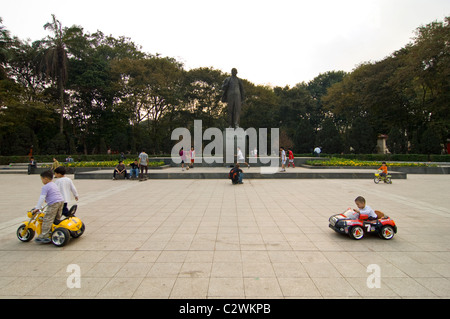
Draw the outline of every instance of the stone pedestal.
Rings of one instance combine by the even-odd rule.
[[[385,154],[389,153],[389,152],[386,145],[386,141],[388,137],[387,135],[381,134],[378,137],[377,144],[377,148],[378,154]]]
[[[237,129],[230,128],[223,130],[223,141],[224,145],[223,154],[223,160],[225,165],[230,165],[236,163],[237,159],[238,148],[240,148],[244,156],[244,158],[248,156],[248,146],[246,142],[246,135],[245,131],[241,128]]]

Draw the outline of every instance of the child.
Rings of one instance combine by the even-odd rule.
[[[360,209],[355,210],[355,211],[360,213],[360,217],[362,215],[367,215],[369,220],[373,220],[377,219],[377,215],[374,211],[370,206],[366,205],[366,200],[362,196],[358,196],[355,200],[355,202],[356,206]]]
[[[130,176],[132,180],[134,178],[132,177],[138,178],[139,174],[139,166],[138,161],[136,158],[133,163],[130,164],[131,167],[130,172]]]
[[[191,147],[190,154],[190,168],[194,168],[195,154],[195,152],[194,147]]]
[[[281,157],[282,167],[281,172],[285,172],[286,171],[285,167],[286,161],[286,153],[284,147],[280,147]]]
[[[55,174],[56,178],[54,182],[57,185],[60,192],[64,199],[64,203],[62,213],[62,215],[67,216],[69,215],[68,203],[72,198],[72,194],[76,201],[78,201],[78,193],[71,179],[67,177],[65,177],[66,171],[65,167],[61,166],[55,169]]]
[[[179,152],[179,155],[181,159],[181,166],[183,172],[184,170],[184,166],[186,159],[186,155],[183,147],[182,147]]]
[[[294,157],[294,155],[291,149],[288,149],[288,153],[289,159],[288,167],[290,167],[291,163],[294,169],[295,168]]]
[[[388,168],[387,170],[386,162],[382,162],[382,166],[379,168],[378,169],[378,170],[382,170],[382,172],[380,174],[381,177],[386,177],[388,173]]]
[[[61,194],[59,190],[57,185],[52,181],[53,177],[53,173],[50,171],[45,171],[40,174],[41,180],[44,185],[41,190],[41,193],[38,202],[32,212],[35,213],[41,209],[44,202],[44,200],[47,204],[46,212],[44,216],[42,226],[42,230],[41,234],[37,237],[35,241],[39,243],[50,243],[51,241],[49,237],[52,225],[55,219],[60,219],[64,203],[64,199]]]
[[[241,147],[237,147],[237,161],[238,163],[242,163],[246,165],[247,165],[248,168],[250,168],[250,166],[246,161],[245,163],[245,159],[241,149],[239,148]]]

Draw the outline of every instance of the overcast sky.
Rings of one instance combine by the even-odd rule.
[[[416,28],[436,20],[441,21],[450,14],[450,0],[444,0],[269,0],[127,0],[80,0],[76,1],[56,0],[2,0],[0,15],[6,28],[14,35],[22,39],[39,40],[50,33],[42,28],[46,22],[51,22],[51,14],[55,14],[64,26],[80,25],[87,32],[93,33],[99,30],[108,35],[129,37],[146,52],[175,58],[184,64],[186,69],[209,66],[229,73],[234,66],[238,69],[238,76],[256,84],[279,86],[292,85],[303,81],[308,82],[321,73],[334,70],[350,71],[363,62],[380,60],[409,43]]]

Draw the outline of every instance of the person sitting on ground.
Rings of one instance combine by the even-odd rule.
[[[127,175],[126,166],[124,165],[122,160],[120,160],[118,165],[115,167],[113,175],[113,180],[116,180],[116,174],[118,174],[124,176],[125,180],[128,176]]]
[[[234,184],[243,184],[243,176],[244,174],[242,170],[240,167],[239,163],[236,163],[235,167],[232,168],[229,173],[229,177],[231,180],[233,185]]]
[[[139,176],[139,167],[138,160],[136,159],[129,165],[131,166],[130,173],[130,177],[132,180],[134,176],[137,179]]]
[[[359,209],[355,209],[355,211],[360,213],[360,219],[376,220],[378,217],[376,213],[374,211],[370,206],[366,205],[366,201],[364,197],[360,196],[359,196],[355,199],[355,203],[358,208]]]

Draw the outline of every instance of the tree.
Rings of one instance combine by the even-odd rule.
[[[298,153],[312,153],[314,148],[315,140],[315,135],[316,135],[314,127],[311,125],[311,121],[308,119],[299,119],[294,135],[295,151]]]
[[[1,16],[0,18],[0,80],[2,80],[6,78],[6,73],[4,69],[8,48],[10,40],[10,33],[2,23],[3,22]]]
[[[222,91],[221,87],[226,75],[220,71],[212,68],[199,68],[190,70],[185,73],[183,86],[185,90],[183,96],[184,110],[191,114],[194,119],[202,119],[204,127],[221,127],[225,125],[225,117],[226,107],[221,101]]]
[[[65,87],[68,77],[68,59],[65,45],[63,37],[63,33],[62,26],[59,20],[58,21],[53,13],[52,16],[52,22],[47,23],[44,25],[44,29],[49,30],[53,33],[53,37],[48,37],[45,41],[48,46],[45,54],[43,68],[44,66],[44,71],[56,84],[59,97],[60,113],[60,121],[59,125],[61,134],[63,134],[64,114],[65,104],[64,99]]]
[[[143,57],[144,53],[140,52],[140,48],[129,39],[122,37],[117,39],[110,36],[106,36],[101,32],[91,33],[85,33],[81,27],[73,27],[65,29],[65,42],[69,56],[69,78],[67,84],[70,106],[65,114],[72,125],[70,133],[86,154],[93,149],[100,152],[104,149],[104,145],[115,147],[122,151],[133,148],[133,138],[127,135],[130,123],[131,112],[115,102],[120,98],[121,92],[112,69],[112,64],[121,59]],[[122,142],[114,145],[118,134],[123,142],[125,134],[131,145],[126,145]]]
[[[388,150],[392,153],[395,154],[402,154],[407,153],[408,149],[406,133],[404,128],[392,127],[388,134],[388,138],[386,142]]]
[[[367,118],[361,118],[361,117],[354,120],[351,127],[348,132],[347,142],[350,147],[354,149],[355,153],[360,154],[367,154],[372,153],[376,149],[377,141],[377,135],[369,122]]]
[[[344,150],[342,138],[332,118],[326,118],[322,123],[321,127],[317,134],[316,145],[321,146],[323,152],[329,154],[337,154],[343,152]]]
[[[161,127],[165,116],[177,110],[181,103],[182,98],[181,93],[181,88],[183,73],[182,65],[172,58],[165,58],[153,56],[149,56],[139,59],[125,59],[117,60],[112,63],[112,71],[117,82],[116,83],[120,91],[120,96],[117,102],[118,106],[125,109],[129,112],[132,125],[137,129],[137,126],[145,121],[148,129],[151,130],[151,135],[153,147],[153,152],[160,152],[162,145],[162,141],[167,131]]]

